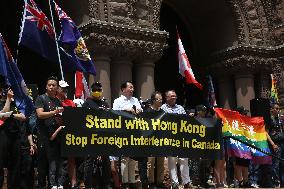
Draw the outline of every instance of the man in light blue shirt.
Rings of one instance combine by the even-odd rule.
[[[187,158],[168,157],[168,165],[173,189],[175,189],[179,188],[179,183],[177,173],[177,162],[179,162],[182,180],[181,181],[181,185],[184,185],[184,189],[188,188],[191,184],[189,173],[188,158]],[[174,90],[170,90],[165,92],[166,103],[161,106],[161,110],[162,108],[166,113],[179,114],[186,114],[185,110],[184,109],[181,105],[177,105],[176,102],[177,96]]]

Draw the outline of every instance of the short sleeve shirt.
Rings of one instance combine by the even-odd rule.
[[[36,109],[41,108],[43,108],[44,112],[47,112],[55,110],[58,107],[62,107],[62,104],[59,99],[50,97],[45,94],[41,95],[36,99],[35,105]],[[54,117],[49,117],[51,118],[43,119],[39,119],[39,137],[43,137],[43,139],[45,139],[49,138],[52,133],[56,130],[57,125]]]
[[[115,110],[124,110],[133,108],[133,104],[136,108],[137,109],[142,109],[140,104],[137,98],[133,97],[129,98],[129,99],[127,98],[123,95],[120,96],[120,97],[114,100],[113,107],[112,109]]]
[[[175,104],[174,106],[169,106],[168,104],[164,104],[161,106],[161,110],[162,108],[166,113],[177,114],[186,114],[186,112],[184,108],[180,105]]]

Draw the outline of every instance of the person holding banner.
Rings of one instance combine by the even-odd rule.
[[[168,162],[170,174],[170,176],[172,183],[173,189],[178,189],[179,187],[179,182],[177,172],[177,162],[179,162],[182,180],[181,181],[181,185],[185,185],[184,186],[185,189],[192,187],[191,182],[189,175],[189,173],[188,158],[186,158],[168,157]],[[184,108],[180,105],[176,105],[177,96],[175,91],[173,90],[169,90],[165,92],[166,103],[161,106],[161,110],[162,108],[166,113],[179,114],[186,114],[186,112]]]
[[[134,87],[132,82],[130,81],[125,81],[121,86],[121,96],[118,98],[114,100],[113,106],[113,110],[127,111],[128,112],[134,115],[136,115],[143,111],[139,102],[137,98],[133,97]],[[135,171],[135,166],[137,162],[132,159],[128,157],[122,157],[121,162],[121,166],[122,182],[125,188],[136,188]]]
[[[38,133],[38,188],[46,188],[46,177],[48,172],[49,178],[49,183],[53,188],[62,187],[64,180],[64,176],[62,172],[62,163],[58,147],[61,146],[57,143],[60,140],[51,140],[51,136],[52,130],[50,129],[61,126],[58,122],[58,118],[60,113],[64,110],[60,101],[56,96],[58,88],[58,81],[57,77],[52,76],[47,79],[46,88],[46,93],[38,97],[35,102],[36,112],[39,120]]]
[[[203,158],[199,159],[199,163],[197,159],[197,161],[196,163],[198,164],[197,169],[199,177],[199,179],[198,179],[201,183],[199,184],[206,183],[210,187],[211,185],[211,187],[215,185],[213,181],[213,175],[211,171],[212,166],[211,165],[212,162],[208,159],[201,159]],[[208,110],[206,106],[202,104],[195,106],[196,116],[194,117],[198,119],[201,118],[205,118],[210,116],[208,115],[210,110]]]
[[[107,156],[99,156],[95,158],[93,157],[87,157],[86,161],[89,161],[93,163],[89,163],[87,164],[91,165],[95,164],[95,166],[91,166],[87,168],[87,173],[84,173],[87,175],[85,184],[86,188],[92,188],[96,186],[98,186],[98,188],[109,188],[110,186],[110,175],[111,177],[110,168],[110,164],[109,157]],[[103,98],[103,91],[102,84],[99,82],[95,82],[95,83],[91,85],[91,97],[86,100],[82,106],[83,107],[93,109],[100,109],[105,110],[109,109],[109,106]],[[95,173],[95,183],[93,183],[93,173]],[[97,167],[97,169],[93,171],[93,167]],[[115,178],[115,182],[117,182],[117,178]]]
[[[157,187],[161,188],[165,188],[165,186],[163,182],[164,180],[164,161],[165,157],[149,157],[148,159],[150,164],[149,171],[149,183],[155,183]],[[164,112],[161,108],[163,100],[162,95],[160,92],[156,91],[151,94],[150,102],[151,102],[150,108],[149,106],[145,111],[146,112],[154,113],[155,112],[160,112],[160,113]],[[143,169],[147,171],[147,162],[143,162],[145,163],[142,166],[146,167]],[[146,171],[146,175],[147,177],[147,173]],[[155,174],[156,175],[156,179],[155,176]],[[140,176],[141,178],[141,173]]]
[[[56,97],[59,99],[64,107],[76,107],[76,104],[71,100],[67,98],[68,89],[69,85],[66,81],[61,80],[60,82],[59,80],[59,86],[58,88]],[[76,189],[77,182],[76,169],[76,161],[75,157],[71,156],[69,157],[68,158],[68,172],[70,180],[71,188],[72,189]]]

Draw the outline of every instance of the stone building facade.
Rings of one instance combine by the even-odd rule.
[[[73,17],[80,26],[88,47],[94,58],[98,73],[96,80],[100,80],[104,86],[104,91],[106,99],[113,99],[119,96],[119,88],[122,81],[129,80],[133,80],[136,86],[137,95],[147,99],[154,89],[155,63],[161,56],[164,50],[167,46],[167,40],[169,33],[165,31],[160,31],[160,12],[162,3],[166,4],[177,12],[183,6],[184,0],[83,0],[75,4],[71,0],[66,6],[70,8],[71,12],[74,12]],[[209,57],[214,62],[206,66],[207,72],[213,75],[217,82],[219,87],[218,96],[220,107],[231,108],[241,105],[249,109],[249,101],[256,97],[268,97],[270,92],[270,73],[274,73],[277,77],[278,84],[281,98],[284,99],[283,60],[281,64],[281,59],[284,55],[284,0],[223,0],[230,8],[235,24],[235,31],[237,38],[235,42],[224,49],[218,49]]]

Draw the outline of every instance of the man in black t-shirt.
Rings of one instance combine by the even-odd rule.
[[[5,89],[0,89],[0,105],[1,113],[6,113],[12,111],[11,114],[1,118],[0,133],[0,188],[2,187],[3,183],[4,176],[3,172],[4,162],[7,161],[8,175],[8,188],[19,188],[20,170],[19,172],[20,166],[20,128],[23,122],[26,118],[24,114],[19,113],[13,100],[13,91],[9,88],[7,94]]]
[[[110,164],[109,157],[107,156],[98,156],[97,158],[89,157],[84,161],[88,162],[90,162],[85,164],[90,165],[95,165],[95,166],[88,166],[87,170],[85,177],[85,184],[86,188],[91,188],[95,186],[93,185],[97,185],[99,189],[100,188],[108,188],[110,183]],[[82,106],[82,107],[94,109],[100,109],[104,110],[109,109],[109,106],[103,98],[102,93],[103,92],[102,85],[100,82],[95,82],[91,87],[91,97],[86,100]],[[93,181],[93,176],[95,176],[95,183],[91,182]],[[96,170],[91,170],[94,168],[92,167],[96,167]],[[95,175],[92,175],[94,171]]]
[[[56,139],[51,141],[50,138],[52,134],[57,128],[59,126],[58,119],[60,115],[63,111],[62,105],[59,99],[56,98],[56,95],[58,87],[58,79],[55,77],[50,77],[47,79],[46,90],[46,94],[41,95],[37,98],[35,103],[36,111],[39,120],[38,133],[38,188],[46,188],[46,177],[49,172],[49,177],[50,185],[53,187],[62,186],[63,182],[61,175],[57,175],[60,177],[56,180],[56,176],[53,174],[55,169],[61,169],[56,166],[52,160],[56,159],[59,154],[60,157],[60,152],[58,155],[58,147],[61,147],[58,143],[59,139]],[[54,171],[47,171],[51,169]]]

